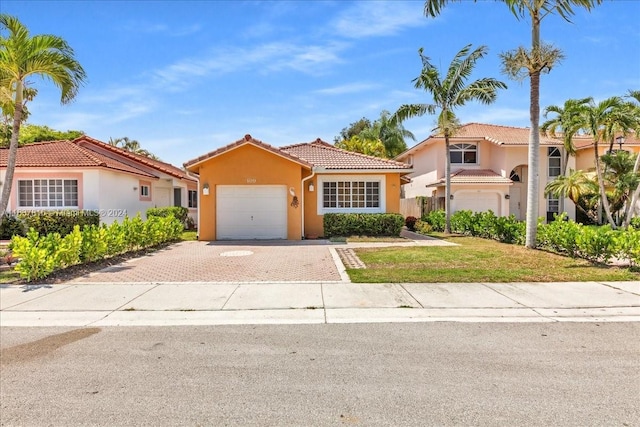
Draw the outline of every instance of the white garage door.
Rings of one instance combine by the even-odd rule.
[[[217,186],[216,193],[216,225],[217,240],[242,239],[287,239],[287,194],[285,186]]]
[[[499,209],[500,198],[499,194],[494,192],[460,192],[455,194],[454,199],[455,207],[451,210],[455,211],[464,210],[470,210],[474,212],[482,212],[492,210],[496,215],[500,215],[500,207]]]

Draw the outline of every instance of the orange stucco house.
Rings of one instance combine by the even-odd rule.
[[[399,213],[401,183],[404,176],[412,171],[411,167],[403,163],[345,151],[320,140],[282,147],[275,147],[246,135],[242,139],[185,163],[185,169],[199,175],[199,204],[198,219],[200,240],[271,239],[297,240],[323,236],[323,214],[328,213]]]

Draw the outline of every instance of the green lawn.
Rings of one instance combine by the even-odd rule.
[[[455,236],[444,237],[460,246],[428,247],[364,248],[354,250],[366,265],[367,269],[347,269],[351,281],[360,283],[447,282],[532,282],[557,281],[617,281],[640,280],[640,273],[631,271],[627,268],[595,266],[584,260],[573,259],[541,251],[527,249],[522,246],[499,243],[495,241],[471,237]]]

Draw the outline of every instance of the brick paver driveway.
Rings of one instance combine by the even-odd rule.
[[[341,278],[331,253],[329,245],[324,245],[319,242],[263,241],[243,242],[194,242],[190,241],[175,244],[146,256],[130,260],[78,278],[74,282],[231,282],[250,282],[315,281],[340,281]]]

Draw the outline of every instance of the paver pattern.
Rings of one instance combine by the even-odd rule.
[[[330,251],[330,246],[326,245],[284,241],[254,242],[194,242],[190,241],[175,244],[146,256],[130,260],[78,278],[71,282],[118,282],[122,283],[155,282],[233,282],[340,281],[341,278]]]

